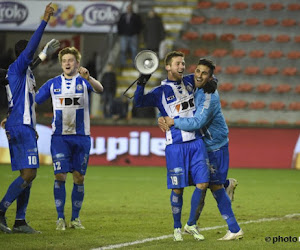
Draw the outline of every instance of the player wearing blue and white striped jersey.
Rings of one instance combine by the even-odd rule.
[[[63,72],[63,74],[48,80],[39,90],[36,96],[36,103],[40,104],[51,97],[53,109],[53,117],[52,128],[53,132],[51,142],[51,151],[55,175],[54,192],[55,203],[58,217],[56,230],[66,230],[64,210],[66,196],[65,183],[68,171],[73,175],[72,208],[72,213],[70,227],[77,229],[84,229],[79,219],[79,215],[84,197],[84,178],[87,168],[91,144],[90,137],[90,114],[89,110],[90,100],[90,95],[92,91],[99,93],[103,91],[103,87],[100,82],[90,76],[88,70],[83,67],[79,67],[81,56],[80,52],[74,47],[69,47],[62,49],[59,53],[59,59]]]
[[[35,179],[39,162],[35,126],[36,120],[34,103],[35,99],[35,89],[36,85],[34,76],[29,66],[32,62],[34,54],[37,49],[48,21],[53,14],[54,10],[49,3],[46,7],[42,22],[31,38],[29,42],[25,40],[21,40],[15,44],[15,51],[17,58],[9,67],[7,75],[8,85],[6,85],[7,89],[9,105],[9,112],[5,126],[6,133],[8,138],[12,169],[13,171],[20,170],[20,175],[10,185],[4,197],[0,203],[0,230],[9,233],[13,232],[18,233],[37,233],[37,231],[30,227],[25,220],[26,211],[29,200],[31,185],[32,181]],[[17,202],[16,220],[12,231],[7,225],[5,217],[5,212],[15,199]]]
[[[174,241],[182,241],[181,230],[181,213],[183,201],[183,189],[192,184],[197,184],[192,197],[191,206],[190,217],[185,227],[193,231],[194,238],[198,240],[203,240],[204,238],[196,228],[196,210],[200,203],[203,194],[208,186],[209,176],[208,161],[206,149],[200,134],[193,131],[189,132],[172,127],[166,134],[166,142],[167,146],[165,151],[167,167],[167,187],[172,190],[170,199],[171,203],[174,222]],[[136,107],[146,107],[148,106],[157,107],[163,116],[169,116],[174,118],[181,117],[193,117],[195,107],[193,94],[194,86],[194,82],[184,77],[183,74],[185,67],[184,55],[180,52],[173,51],[168,54],[165,59],[165,69],[167,70],[168,76],[166,80],[162,81],[162,84],[146,94],[144,94],[144,84],[149,76],[142,76],[138,84],[134,97]]]
[[[205,135],[203,139],[207,148],[211,169],[209,187],[211,190],[213,195],[217,202],[219,210],[222,216],[226,221],[228,225],[228,233],[218,240],[232,240],[244,237],[243,236],[243,232],[236,220],[231,205],[231,201],[226,192],[223,185],[225,184],[229,167],[228,134],[229,130],[221,109],[220,98],[217,90],[213,93],[205,93],[204,86],[212,79],[215,66],[210,60],[204,59],[200,59],[196,69],[194,75],[188,76],[195,78],[195,84],[197,88],[195,92],[195,101],[196,111],[193,118],[178,118],[164,117],[166,122],[169,126],[188,131],[198,131],[201,129]],[[205,202],[201,203],[198,217],[199,217]]]

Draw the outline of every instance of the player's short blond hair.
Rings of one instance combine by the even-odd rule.
[[[173,52],[169,52],[165,57],[165,61],[164,59],[165,66],[170,65],[171,65],[172,61],[173,58],[176,57],[184,57],[184,54],[182,52],[178,51],[171,51]]]
[[[71,54],[75,56],[77,62],[79,63],[81,59],[81,53],[74,47],[67,47],[61,50],[60,51],[58,55],[58,58],[61,65],[62,59],[62,57],[67,54]]]

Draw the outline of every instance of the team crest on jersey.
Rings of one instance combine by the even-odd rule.
[[[190,92],[194,91],[193,90],[193,88],[189,83],[187,86],[186,84],[186,89]]]
[[[77,91],[81,91],[83,88],[82,84],[78,84],[76,87]]]

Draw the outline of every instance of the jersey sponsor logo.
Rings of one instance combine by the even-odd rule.
[[[172,105],[170,105],[170,109],[173,115],[176,111],[179,114],[184,113],[188,111],[196,109],[195,108],[194,99],[193,97],[187,100],[175,103]]]
[[[57,103],[57,108],[61,108],[76,107],[80,108],[83,107],[83,98],[81,97],[59,97]]]
[[[168,97],[167,96],[167,101],[170,101],[174,99],[176,97],[173,95]]]
[[[53,90],[54,92],[55,93],[61,92],[61,89],[55,89]]]

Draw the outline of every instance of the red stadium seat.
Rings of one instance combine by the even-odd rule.
[[[225,71],[227,75],[228,74],[233,74],[231,75],[237,74],[241,72],[241,68],[242,67],[238,66],[232,65],[234,66],[227,66]]]
[[[252,9],[255,10],[264,10],[266,7],[265,3],[261,2],[256,2],[255,4],[254,2],[251,6]]]
[[[194,73],[194,72],[197,67],[197,65],[195,64],[193,64],[189,66],[187,70],[189,73]]]
[[[228,102],[226,100],[222,99],[220,100],[221,106],[222,108],[226,108],[228,106]]]
[[[214,17],[210,18],[207,22],[209,24],[214,25],[218,25],[223,23],[223,19],[220,17]]]
[[[269,108],[272,110],[283,110],[285,108],[285,104],[283,102],[279,101],[274,101],[269,104]]]
[[[299,59],[300,57],[300,51],[291,51],[287,54],[287,58],[290,59]]]
[[[257,66],[247,66],[244,70],[244,74],[249,75],[254,75],[259,74],[260,70],[261,69]]]
[[[250,50],[249,57],[254,58],[260,58],[264,57],[265,54],[263,50],[252,50],[251,52]]]
[[[184,39],[182,40],[194,40],[199,38],[199,36],[197,32],[192,31],[188,31],[184,33],[182,38]]]
[[[272,11],[278,11],[283,9],[284,7],[284,5],[280,3],[272,3],[269,5],[269,9]]]
[[[242,83],[238,85],[238,89],[236,89],[240,92],[251,92],[253,88],[252,84],[248,83]]]
[[[286,34],[284,34],[276,36],[275,41],[276,39],[276,42],[282,43],[289,42],[291,40],[290,36]]]
[[[242,109],[246,108],[248,104],[247,101],[239,99],[239,100],[234,101],[231,103],[231,107],[235,109]]]
[[[278,93],[286,93],[290,91],[291,90],[291,86],[288,84],[282,84],[278,85],[275,89],[275,91]]]
[[[289,110],[296,111],[300,111],[300,102],[291,102],[288,107]]]
[[[276,59],[280,58],[284,56],[282,51],[276,50],[272,51],[270,51],[268,55],[268,57],[272,59]]]
[[[278,24],[278,23],[277,19],[273,18],[268,18],[270,19],[265,19],[263,22],[264,26],[274,26]]]
[[[236,17],[232,17],[232,18],[227,19],[226,23],[229,25],[237,25],[241,24],[241,19]]]
[[[273,123],[276,125],[288,125],[289,123],[289,121],[281,119],[282,120],[277,120]]]
[[[213,5],[213,3],[209,1],[200,1],[199,3],[198,1],[197,8],[200,9],[208,9],[212,7]]]
[[[205,17],[195,16],[193,16],[190,21],[190,24],[195,24],[195,25],[204,23],[205,21]]]
[[[256,87],[256,91],[260,93],[266,93],[271,91],[272,89],[272,85],[268,83],[263,83],[261,84]]]
[[[248,8],[248,4],[245,2],[237,2],[233,4],[233,8],[236,10],[244,10]]]
[[[255,124],[260,125],[268,125],[272,123],[268,120],[264,119],[259,119],[255,121]]]
[[[290,27],[295,26],[297,22],[295,21],[297,20],[291,19],[285,19],[281,21],[281,25],[284,27]]]
[[[297,68],[295,67],[287,67],[282,70],[282,74],[286,76],[295,76],[297,73]]]
[[[246,51],[241,49],[236,49],[231,52],[231,56],[234,58],[241,58],[245,56],[246,56]]]
[[[215,5],[216,10],[217,9],[222,9],[220,10],[226,9],[230,7],[230,3],[226,2],[216,2]]]
[[[300,85],[299,85],[295,87],[294,92],[298,94],[300,94]]]
[[[212,41],[216,40],[217,36],[215,33],[204,33],[204,35],[203,33],[201,37],[202,39],[203,40],[208,41]]]
[[[214,73],[217,74],[222,72],[222,67],[218,65],[215,67]]]
[[[228,92],[234,89],[234,87],[233,83],[229,82],[224,82],[226,83],[223,83],[218,86],[218,90],[222,91],[223,92]]]
[[[210,52],[206,49],[200,48],[201,49],[196,49],[194,52],[194,56],[199,57],[204,57],[208,55],[209,53]]]
[[[260,22],[261,21],[257,18],[249,18],[245,20],[245,24],[249,26],[254,26],[259,24]]]
[[[296,3],[292,3],[294,4],[289,4],[287,8],[289,9],[287,10],[294,11],[299,11],[300,9],[300,4]]]
[[[223,34],[220,36],[220,40],[223,41],[229,42],[235,39],[235,35],[231,33],[225,33],[227,34]]]
[[[217,57],[223,57],[227,55],[228,54],[228,50],[226,49],[216,49],[212,52],[212,56]]]
[[[272,40],[272,39],[271,35],[267,34],[260,34],[262,35],[258,35],[256,38],[257,41],[262,42],[268,42]]]
[[[294,39],[295,44],[296,43],[300,43],[300,36],[295,36]]]
[[[185,56],[189,55],[190,53],[190,49],[184,48],[177,48],[176,50],[181,52],[185,54]]]
[[[268,66],[264,68],[263,73],[264,75],[271,76],[277,74],[279,71],[277,67],[273,66]]]
[[[238,36],[238,40],[241,42],[247,42],[253,40],[254,36],[251,34],[241,34]]]
[[[264,109],[266,107],[266,103],[263,101],[257,100],[259,101],[255,101],[251,102],[249,106],[251,109],[258,110]]]

